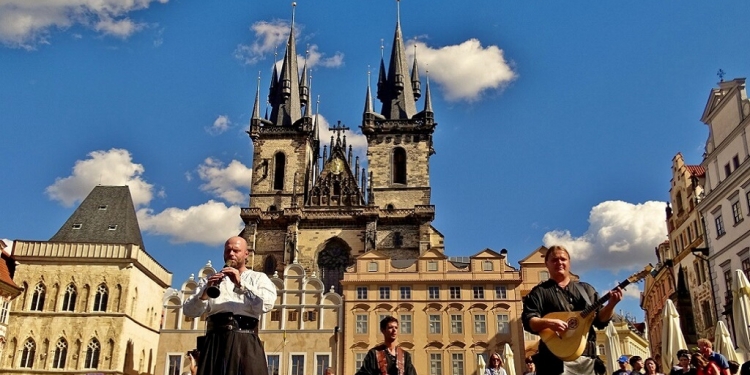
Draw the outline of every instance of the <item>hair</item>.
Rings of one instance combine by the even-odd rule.
[[[530,357],[526,357],[525,359],[525,363],[527,364],[534,363],[532,357],[528,356]]]
[[[676,355],[677,357],[678,358],[682,358],[680,357],[687,355],[689,358],[690,356],[689,352],[690,353],[688,349],[681,349],[679,350],[678,350]]]
[[[562,246],[558,245],[554,245],[550,247],[549,247],[547,252],[546,253],[544,258],[546,263],[551,255],[552,254],[557,251],[561,251],[565,252],[568,257],[569,258],[570,258],[570,254],[567,249]]]
[[[398,319],[392,316],[385,316],[380,322],[380,328],[381,332],[384,331],[391,322],[395,322],[398,323]]]
[[[697,341],[698,346],[705,346],[711,349],[713,348],[711,341],[705,338],[702,338]]]
[[[735,374],[739,371],[740,365],[738,362],[730,360],[731,361],[728,361],[730,372],[730,373],[734,375]]]
[[[692,353],[691,363],[694,367],[698,368],[702,368],[708,365],[709,361],[700,353],[694,353],[693,355]]]
[[[630,356],[629,363],[632,366],[634,366],[635,363],[642,360],[642,357],[636,355],[631,357]]]
[[[498,364],[501,368],[504,364],[504,362],[501,355],[499,353],[495,352],[489,356],[489,357],[490,364],[493,358],[497,358],[498,360]]]

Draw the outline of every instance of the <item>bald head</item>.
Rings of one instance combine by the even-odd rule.
[[[224,261],[230,266],[242,271],[246,269],[245,263],[249,253],[246,240],[243,237],[235,236],[230,238],[225,242],[224,251]]]

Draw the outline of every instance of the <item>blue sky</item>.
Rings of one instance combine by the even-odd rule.
[[[653,248],[666,238],[664,206],[668,196],[672,156],[681,151],[689,164],[700,164],[708,128],[699,121],[710,89],[718,83],[717,71],[722,68],[730,79],[748,74],[750,34],[746,32],[748,5],[740,1],[622,2],[483,1],[405,0],[400,3],[402,27],[410,55],[416,49],[423,81],[430,75],[437,128],[434,139],[437,153],[431,160],[433,203],[438,207],[434,225],[446,236],[446,254],[465,257],[486,248],[508,249],[512,265],[543,244],[564,243],[573,251],[573,270],[603,291],[655,258]],[[122,0],[46,2],[0,1],[0,125],[2,129],[0,239],[49,240],[95,184],[130,184],[138,209],[147,250],[173,273],[176,286],[210,259],[221,260],[221,240],[240,230],[239,207],[247,207],[253,146],[246,134],[259,75],[262,97],[266,96],[276,47],[281,59],[292,13],[291,2],[249,1]],[[296,8],[297,51],[307,59],[313,75],[312,94],[320,97],[320,113],[324,121],[356,127],[361,119],[369,68],[378,66],[382,39],[389,54],[397,13],[396,1],[299,1]],[[635,287],[620,307],[641,318]],[[363,156],[362,137],[349,137]]]

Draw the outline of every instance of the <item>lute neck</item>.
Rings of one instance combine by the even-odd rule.
[[[595,311],[605,303],[607,302],[610,296],[611,292],[609,290],[606,294],[599,298],[596,302],[589,306],[581,312],[581,316],[586,317],[591,313]],[[629,280],[625,280],[616,286],[622,289],[626,287],[631,283]]]

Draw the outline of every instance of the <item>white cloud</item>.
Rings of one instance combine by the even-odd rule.
[[[239,206],[227,206],[223,203],[210,200],[203,204],[185,209],[173,208],[168,208],[158,214],[154,214],[153,210],[148,208],[141,209],[137,211],[140,227],[151,234],[169,236],[172,243],[180,243],[195,242],[213,246],[221,244],[229,237],[237,235],[242,230],[243,224],[241,219]]]
[[[130,12],[142,9],[148,8],[152,2],[165,3],[169,0],[64,0],[1,0],[0,5],[0,42],[11,47],[33,49],[39,44],[48,44],[50,32],[54,29],[66,29],[75,25],[80,25],[105,34],[125,38],[142,29],[143,25],[133,21],[126,16]]]
[[[623,298],[626,298],[640,300],[641,295],[642,291],[638,285],[639,284],[629,284],[625,289],[623,294]],[[618,284],[616,284],[612,286],[614,287]]]
[[[544,246],[561,245],[569,250],[573,262],[572,271],[578,273],[588,269],[599,268],[615,270],[640,268],[655,259],[654,248],[667,239],[667,234],[664,214],[665,202],[650,201],[640,204],[633,204],[621,201],[606,201],[592,208],[589,217],[589,228],[581,237],[575,237],[567,230],[557,230],[546,233],[543,238]]]
[[[69,207],[75,203],[83,200],[96,185],[108,185],[117,186],[128,185],[134,202],[136,206],[146,205],[153,199],[153,186],[145,181],[142,177],[145,168],[140,164],[133,163],[129,150],[114,148],[108,151],[94,151],[88,154],[88,159],[76,161],[71,175],[63,178],[57,178],[54,183],[46,188],[46,192],[51,199],[59,201],[65,206]]]
[[[418,46],[416,52],[421,73],[429,72],[430,81],[438,84],[442,90],[446,99],[452,101],[474,101],[479,99],[484,92],[494,89],[500,89],[515,79],[517,75],[505,59],[503,50],[496,46],[483,47],[478,39],[470,39],[460,44],[434,48],[428,46],[423,42],[411,40],[406,44],[410,62],[414,54],[414,45]]]
[[[279,63],[285,52],[290,30],[290,24],[285,21],[277,20],[271,22],[261,21],[256,23],[251,26],[251,30],[255,33],[255,39],[250,45],[240,44],[235,51],[235,57],[249,65],[255,64],[270,54],[274,53],[278,53],[275,59],[275,63]],[[314,44],[309,45],[306,51],[297,44],[297,51],[301,51],[305,54],[297,56],[300,70],[306,62],[308,69],[318,66],[330,68],[339,67],[343,65],[344,54],[340,52],[336,52],[332,57],[326,57],[326,54],[319,51],[319,47]],[[298,39],[302,26],[295,23],[295,39]]]
[[[207,158],[198,168],[197,172],[199,177],[206,183],[200,186],[201,190],[208,192],[230,203],[239,204],[247,201],[252,179],[252,169],[245,166],[237,160],[232,160],[226,168],[221,161],[211,158]],[[245,191],[239,191],[240,187]]]
[[[207,127],[206,130],[209,134],[214,135],[221,134],[228,130],[231,124],[232,124],[228,116],[224,115],[219,115],[213,123],[211,127]]]

